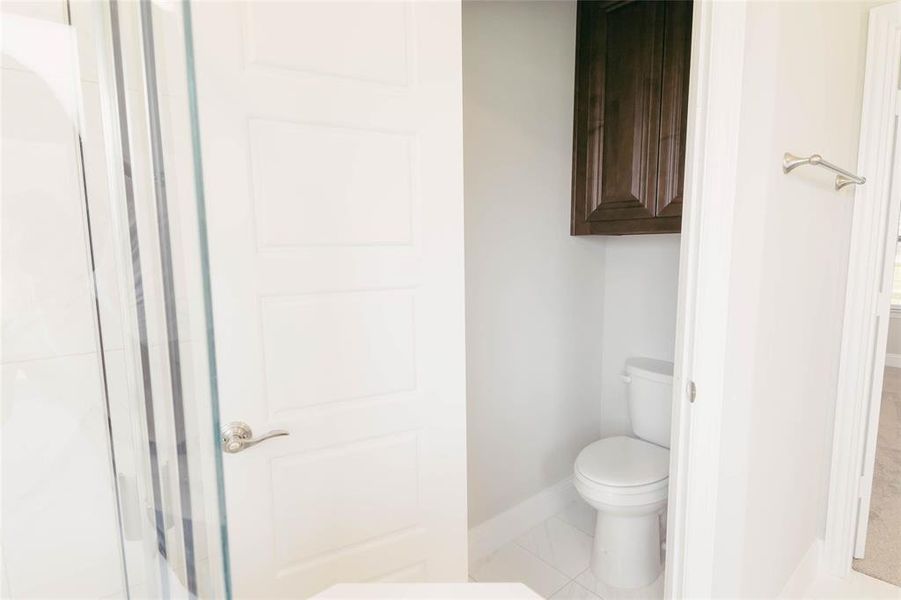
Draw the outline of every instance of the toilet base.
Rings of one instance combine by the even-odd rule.
[[[661,511],[642,514],[614,514],[601,510],[597,516],[594,545],[592,551],[590,567],[595,576],[604,583],[613,587],[627,589],[639,588],[652,584],[658,577],[663,568],[662,560],[660,524]]]

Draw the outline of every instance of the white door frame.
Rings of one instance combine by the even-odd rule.
[[[666,598],[712,597],[714,543],[721,420],[724,391],[724,365],[730,280],[734,202],[736,195],[735,179],[738,161],[738,135],[742,90],[745,40],[746,2],[694,2],[686,165],[685,204],[683,210],[675,364],[667,547]],[[692,404],[689,387],[693,383],[697,392]]]
[[[832,451],[832,459],[823,561],[825,570],[833,576],[844,577],[850,570],[856,542],[864,539],[875,456],[875,443],[881,394],[884,352],[888,326],[891,289],[883,289],[895,248],[899,206],[899,193],[891,194],[890,183],[893,169],[897,175],[897,164],[893,165],[892,146],[897,115],[898,66],[901,54],[901,1],[870,9],[865,82],[857,172],[867,176],[867,183],[858,188],[855,195]],[[858,531],[858,507],[862,513],[863,531]]]

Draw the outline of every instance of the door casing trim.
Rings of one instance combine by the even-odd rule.
[[[741,110],[745,44],[746,0],[726,3],[694,2],[685,183],[680,259],[673,397],[665,598],[712,597],[714,576],[713,568],[722,414],[733,229],[733,213],[737,192],[735,183],[738,166],[738,132]],[[688,389],[692,383],[697,393],[692,403]]]
[[[844,577],[850,572],[854,552],[861,485],[870,486],[875,458],[875,427],[878,422],[879,403],[871,400],[881,395],[882,365],[872,364],[877,343],[885,343],[885,336],[867,324],[878,314],[885,320],[889,319],[890,294],[880,294],[883,272],[880,267],[894,249],[896,230],[889,221],[897,222],[899,197],[889,198],[892,163],[892,121],[897,118],[898,67],[901,56],[901,1],[871,9],[869,15],[865,80],[857,171],[867,174],[867,183],[855,191],[840,360],[834,423],[825,537],[823,548],[823,570],[830,575]]]

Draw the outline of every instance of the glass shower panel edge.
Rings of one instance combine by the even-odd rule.
[[[144,569],[155,576],[145,579],[143,593],[165,597],[230,597],[219,450],[211,333],[204,296],[205,267],[203,263],[201,237],[202,185],[195,170],[186,68],[183,6],[171,3],[108,3],[97,17],[106,29],[102,88],[106,90],[104,118],[113,209],[120,258],[117,281],[129,334],[127,370],[131,423],[136,450],[143,458],[142,471],[131,491],[140,498],[138,523],[144,556],[153,556]]]

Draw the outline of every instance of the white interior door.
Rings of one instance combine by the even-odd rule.
[[[875,272],[871,281],[878,285],[872,296],[874,305],[869,322],[865,324],[865,332],[872,332],[872,359],[866,366],[869,382],[868,395],[863,404],[866,408],[863,429],[865,442],[861,477],[859,481],[859,498],[853,557],[862,558],[865,552],[875,461],[878,427],[881,404],[889,325],[891,320],[891,301],[901,205],[901,198],[897,184],[901,163],[896,155],[901,143],[901,130],[898,126],[898,115],[901,111],[898,86],[899,82],[898,66],[901,61],[901,1],[881,8],[894,14],[887,39],[877,38],[878,48],[868,50],[873,55],[868,60],[875,64],[868,69],[864,85],[866,97],[878,96],[878,105],[895,108],[888,124],[884,115],[871,108],[863,115],[861,130],[879,132],[872,135],[878,148],[877,152],[861,147],[860,166],[878,175],[870,176],[866,185],[871,187],[866,196],[856,195],[856,202],[871,202],[877,206],[870,209],[874,217],[871,230],[879,232],[874,238],[880,238],[872,246],[876,255],[873,261]]]
[[[464,580],[466,571],[466,523],[461,64],[460,3],[344,2],[197,2],[193,19],[222,423],[245,421],[257,436],[277,427],[291,433],[223,457],[233,584],[236,597],[302,597],[338,582],[373,580]]]

